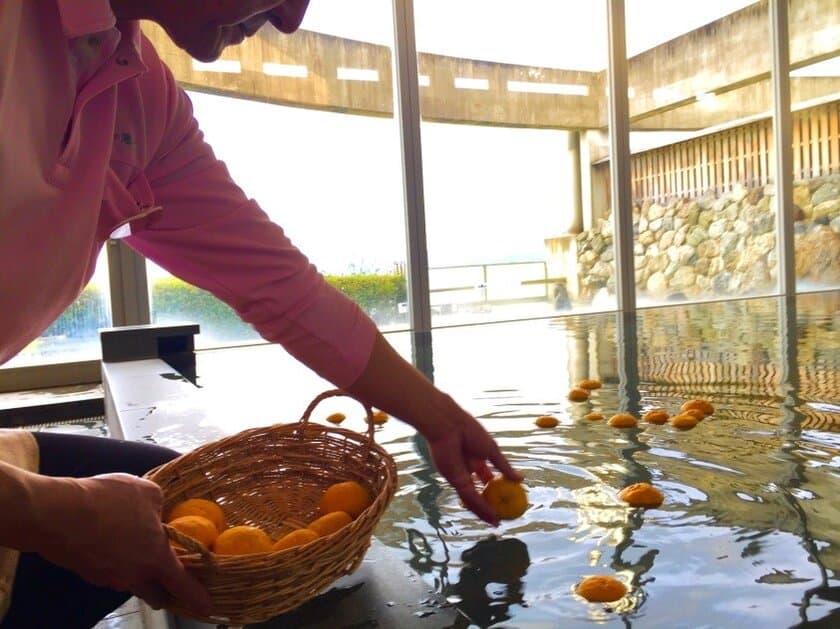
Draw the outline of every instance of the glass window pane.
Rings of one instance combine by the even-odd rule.
[[[418,0],[414,3],[418,55],[424,188],[434,325],[551,315],[572,310],[615,308],[614,269],[611,230],[605,226],[609,201],[609,164],[600,162],[607,153],[605,82],[607,47],[605,3],[584,3],[573,8],[565,3],[531,0],[513,5],[497,0],[466,0],[456,3],[431,0]],[[581,234],[591,229],[599,235],[583,242]],[[518,19],[514,26],[509,18],[513,9]]]
[[[216,94],[190,89],[197,119],[216,155],[226,163],[235,181],[262,207],[330,281],[359,303],[383,329],[403,329],[407,326],[404,212],[398,129],[393,114],[393,31],[390,0],[370,0],[354,3],[350,14],[344,3],[326,0],[311,5],[299,32],[291,36],[280,35],[267,26],[256,37],[224,52],[223,60],[239,62],[239,66],[209,68],[197,63],[181,69],[178,78],[193,88],[205,87]],[[178,283],[160,269],[150,266],[153,321],[190,319],[203,325],[198,342],[205,345],[258,339],[249,326],[237,322],[232,312],[209,295]]]
[[[840,7],[829,0],[791,0],[789,4],[789,48],[791,69],[790,78],[792,116],[792,139],[795,271],[798,291],[818,290],[840,287]]]
[[[93,276],[79,297],[43,333],[16,356],[1,367],[9,368],[38,365],[60,362],[70,362],[99,359],[101,355],[99,336],[99,328],[112,326],[110,302],[110,290],[106,249],[104,247],[98,256],[96,270]]]
[[[675,300],[694,300],[775,293],[777,282],[772,107],[772,91],[769,79],[772,57],[767,4],[740,0],[720,0],[698,3],[676,3],[664,0],[630,0],[626,1],[631,130],[631,165],[636,235],[635,252],[636,286],[639,306]]]

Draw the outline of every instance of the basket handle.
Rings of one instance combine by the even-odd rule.
[[[372,408],[367,404],[356,398],[344,391],[339,389],[334,389],[319,394],[308,406],[304,412],[301,421],[305,427],[308,423],[311,415],[317,405],[322,401],[331,397],[343,396],[351,398],[363,406],[366,412],[368,428],[367,433],[368,441],[374,442],[374,433],[375,425],[373,419]]]
[[[200,554],[205,562],[211,565],[215,565],[215,560],[212,554],[204,544],[193,538],[180,532],[180,531],[165,523],[162,525],[170,540],[175,542],[180,546],[189,552]]]

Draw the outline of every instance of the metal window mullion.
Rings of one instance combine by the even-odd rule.
[[[609,117],[611,196],[613,216],[617,305],[620,312],[636,312],[636,295],[633,251],[632,196],[630,174],[628,75],[625,29],[625,13],[624,0],[607,0],[608,29],[609,37],[608,79],[609,96],[608,101]]]
[[[116,326],[149,324],[151,320],[145,259],[120,240],[110,240],[107,245],[112,317],[112,324]]]
[[[624,0],[607,0],[609,47],[608,69],[611,199],[613,218],[617,306],[616,320],[617,328],[617,362],[619,377],[620,405],[623,411],[635,414],[639,413],[639,392],[635,275],[633,258],[634,238],[632,219],[632,195],[630,177],[628,70],[626,49]]]
[[[790,84],[790,77],[788,0],[770,0],[769,4],[773,62],[771,73],[773,96],[773,127],[775,150],[775,178],[777,218],[776,223],[777,239],[778,291],[785,296],[792,296],[796,293],[793,202],[792,122]]]
[[[395,82],[396,94],[395,111],[400,129],[405,210],[407,256],[407,282],[410,322],[412,330],[412,349],[415,366],[428,377],[432,378],[431,339],[431,319],[422,162],[418,70],[418,58],[415,39],[413,0],[393,0],[395,51]]]

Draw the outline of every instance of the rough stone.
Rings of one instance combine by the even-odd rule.
[[[724,262],[722,257],[719,256],[714,258],[709,259],[709,264],[707,272],[709,276],[714,276],[720,274],[724,269]]]
[[[775,232],[767,232],[756,237],[753,243],[753,248],[761,255],[765,256],[775,249],[776,243],[776,237]]]
[[[613,274],[614,266],[601,261],[595,263],[590,271],[590,275],[596,278],[602,279],[606,279],[610,278]]]
[[[733,224],[733,228],[735,232],[739,235],[743,236],[751,232],[751,227],[749,223],[745,220],[738,218]]]
[[[687,244],[693,247],[695,247],[708,238],[708,235],[705,229],[698,225],[692,228],[689,232],[686,239]]]
[[[645,231],[639,235],[639,241],[642,245],[647,246],[651,245],[652,243],[656,241],[656,236],[650,231]]]
[[[763,234],[767,232],[775,230],[776,222],[776,217],[772,214],[768,212],[763,212],[752,221],[751,234]]]
[[[711,258],[720,255],[720,244],[718,240],[710,239],[700,243],[697,248],[697,255],[701,258]]]
[[[830,221],[840,216],[840,199],[831,199],[815,205],[813,207],[812,219],[815,220],[826,218]]]
[[[796,239],[795,248],[796,253],[795,262],[795,272],[797,279],[834,283],[840,281],[840,237],[828,227],[821,227]]]
[[[731,200],[726,197],[720,197],[712,204],[711,208],[703,208],[706,209],[711,209],[713,212],[718,214],[722,212],[731,204]]]
[[[710,224],[717,218],[716,214],[712,211],[704,211],[699,214],[697,222],[698,226],[706,230]]]
[[[748,193],[745,198],[745,202],[748,204],[753,205],[757,204],[762,198],[768,198],[764,196],[762,188],[752,188]]]
[[[679,290],[684,290],[694,285],[696,281],[696,273],[694,268],[690,266],[683,266],[676,270],[669,283],[671,288]]]
[[[801,208],[804,208],[812,206],[811,199],[811,194],[807,185],[798,185],[793,188],[793,203]]]
[[[591,250],[586,251],[578,257],[579,264],[586,266],[587,268],[591,266],[597,259],[597,254]]]
[[[771,185],[750,189],[737,185],[719,198],[708,192],[698,199],[673,198],[666,203],[645,202],[633,206],[635,280],[638,289],[660,299],[672,294],[691,296],[711,293],[725,295],[773,290],[778,256],[776,237],[776,186]],[[793,191],[794,203],[790,210],[794,221],[797,278],[821,284],[840,282],[840,174],[795,182]],[[580,284],[589,296],[600,290],[614,290],[615,279],[612,214],[594,221],[593,228],[576,235]]]
[[[715,294],[722,295],[728,294],[732,276],[729,272],[723,272],[714,277],[712,280],[712,289]]]
[[[650,265],[651,270],[655,272],[659,271],[660,272],[664,270],[668,265],[670,261],[666,253],[660,253],[658,256],[651,258]]]
[[[732,187],[726,196],[730,199],[737,202],[742,200],[748,195],[748,191],[741,183],[735,183]]]
[[[815,190],[812,195],[811,203],[815,207],[824,202],[834,200],[840,198],[840,182],[832,181],[826,181]]]
[[[646,290],[654,297],[662,298],[667,294],[668,288],[668,284],[667,280],[662,272],[655,272],[648,277],[646,284]]]
[[[722,256],[728,256],[735,248],[739,239],[738,235],[730,230],[721,235],[720,242],[720,251]]]
[[[652,221],[661,218],[665,213],[665,208],[657,203],[652,203],[647,212],[648,220]]]
[[[729,221],[724,218],[722,218],[715,221],[709,225],[708,232],[708,236],[713,239],[720,238],[723,233],[727,231]]]

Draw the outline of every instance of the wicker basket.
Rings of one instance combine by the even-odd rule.
[[[165,525],[169,537],[186,549],[177,551],[184,566],[208,588],[216,607],[212,618],[197,614],[177,599],[167,609],[178,614],[206,622],[244,624],[262,622],[297,607],[325,590],[334,581],[357,570],[370,544],[374,528],[396,492],[396,468],[392,457],[373,440],[374,424],[370,407],[366,406],[368,434],[309,422],[311,413],[321,400],[345,394],[337,390],[324,392],[311,402],[299,422],[250,429],[202,446],[146,473],[146,477],[160,485],[164,495],[164,513],[181,500],[197,496],[215,501],[224,509],[229,525],[257,525],[275,539],[294,529],[302,527],[319,515],[317,505],[322,492],[333,483],[355,479],[369,490],[375,501],[351,523],[336,532],[305,545],[281,551],[237,556],[214,555],[198,542]]]

